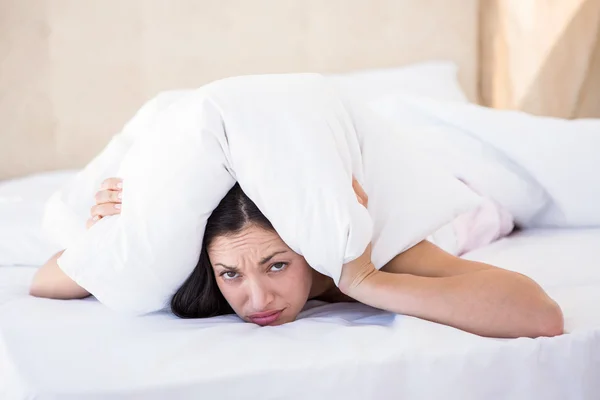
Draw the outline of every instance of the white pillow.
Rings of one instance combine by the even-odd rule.
[[[526,226],[546,207],[550,199],[544,188],[526,171],[500,150],[483,140],[481,136],[450,123],[440,117],[439,112],[451,107],[451,103],[435,101],[411,96],[394,95],[372,101],[369,104],[374,111],[396,124],[413,133],[409,138],[411,145],[423,152],[430,160],[440,163],[452,174],[465,182],[479,193],[494,200],[512,215],[517,225]],[[468,105],[455,105],[456,108],[469,107]],[[426,107],[432,103],[436,106]]]
[[[67,187],[63,188],[63,193],[56,193],[51,202],[52,209],[61,209],[61,212],[46,213],[45,225],[65,224],[60,231],[55,231],[53,235],[58,242],[68,246],[70,238],[76,238],[85,232],[85,223],[95,195],[103,179],[116,175],[119,164],[114,160],[121,160],[128,151],[138,135],[143,135],[154,122],[159,110],[165,109],[172,103],[193,92],[193,90],[174,90],[162,92],[144,104],[132,119],[126,124],[121,132],[113,138],[103,151],[82,170],[71,183],[72,189]],[[376,101],[390,95],[397,95],[401,93],[423,95],[442,100],[461,102],[468,102],[467,98],[461,88],[457,78],[458,66],[452,61],[429,61],[395,68],[369,69],[343,74],[328,75],[327,78],[349,95],[363,102]],[[51,219],[57,215],[65,216],[65,213],[72,213],[70,218],[57,221]],[[64,193],[69,193],[68,206],[64,203]]]
[[[403,94],[408,95],[419,95],[441,100],[466,103],[468,99],[461,87],[457,77],[458,68],[455,63],[448,61],[430,61],[394,68],[372,69],[342,74],[328,76],[336,85],[365,102],[367,102],[391,95]]]
[[[138,135],[144,135],[150,128],[159,112],[184,96],[192,94],[193,90],[174,90],[161,93],[143,105],[133,118],[125,125],[121,133],[115,136],[101,153],[80,172],[71,183],[71,187],[65,187],[61,193],[56,193],[48,204],[56,212],[45,213],[44,226],[62,226],[60,230],[53,229],[53,238],[64,246],[69,247],[72,238],[76,238],[85,233],[85,222],[94,203],[94,196],[99,188],[102,180],[116,175],[120,164],[114,160],[121,160],[128,151]],[[429,96],[437,99],[461,102],[468,101],[458,82],[457,76],[458,66],[450,61],[429,61],[396,68],[376,69],[368,69],[345,74],[328,75],[327,78],[349,95],[364,102],[376,101],[386,96],[404,93]],[[60,216],[60,220],[54,220],[54,216]],[[70,214],[70,218],[64,218],[65,214]],[[66,192],[70,198],[65,200]]]
[[[164,91],[150,100],[141,107],[131,120],[127,122],[120,133],[114,136],[104,149],[69,181],[57,190],[53,194],[48,200],[42,223],[45,230],[51,233],[52,239],[64,249],[70,247],[76,239],[85,234],[86,230],[86,221],[89,217],[91,208],[95,203],[95,196],[105,179],[118,176],[120,161],[124,158],[139,135],[143,135],[150,131],[160,110],[165,109],[191,91],[185,90]]]
[[[342,265],[362,254],[368,242],[373,241],[373,262],[379,268],[396,255],[425,238],[458,215],[478,205],[480,198],[456,179],[433,164],[425,162],[405,142],[402,132],[394,132],[367,108],[351,104],[339,96],[326,79],[316,74],[293,74],[237,77],[219,81],[187,94],[156,113],[140,113],[136,118],[152,120],[150,124],[143,121],[130,122],[135,140],[123,159],[112,160],[124,182],[122,214],[100,220],[91,230],[67,240],[72,244],[58,261],[63,271],[104,303],[117,310],[133,313],[144,313],[163,308],[196,265],[207,218],[236,180],[267,217],[285,242],[314,268],[338,281]],[[369,195],[369,212],[359,205],[351,186],[352,174],[362,183]],[[68,199],[79,199],[77,186],[71,186],[59,196],[67,209],[75,209]],[[103,177],[98,176],[113,168],[103,162],[99,169],[87,168],[87,178],[98,183]],[[60,220],[71,218],[71,213],[49,207],[49,212],[56,212],[54,229],[60,229]]]
[[[514,171],[519,171],[520,176],[537,183],[547,193],[549,200],[545,207],[523,224],[524,227],[564,228],[600,226],[600,180],[597,175],[600,170],[600,119],[589,119],[569,120],[547,117],[540,117],[517,111],[497,110],[470,104],[443,103],[421,98],[407,99],[417,110],[444,124],[487,143],[492,146],[511,163]],[[500,190],[509,190],[502,181],[497,185]]]
[[[44,209],[44,205],[53,192],[62,186],[75,175],[75,171],[58,171],[28,176],[17,179],[0,182],[0,265],[30,265],[34,266],[43,264],[54,254],[62,249],[42,230],[42,217]]]

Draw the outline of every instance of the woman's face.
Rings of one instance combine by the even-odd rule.
[[[276,233],[254,225],[250,225],[235,235],[216,237],[207,249],[218,286],[224,297],[238,316],[246,321],[262,325],[278,325],[295,320],[308,299],[312,284],[312,270],[301,256],[291,250]]]

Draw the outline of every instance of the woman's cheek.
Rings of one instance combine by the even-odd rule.
[[[304,303],[299,306],[304,308],[304,304],[308,298],[312,283],[312,275],[309,267],[305,263],[297,262],[289,275],[287,293],[293,294],[297,301]]]
[[[240,307],[240,301],[239,299],[240,295],[239,290],[240,289],[236,290],[235,286],[229,282],[225,282],[221,279],[218,279],[217,284],[222,294],[225,299],[234,310],[234,311],[238,312]]]

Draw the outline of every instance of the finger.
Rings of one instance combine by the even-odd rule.
[[[353,178],[352,185],[355,192],[355,193],[360,200],[359,199],[360,204],[361,204],[366,207],[368,204],[368,197],[366,193],[362,187],[355,178]]]
[[[118,191],[122,190],[122,184],[123,180],[120,178],[109,178],[105,180],[104,180],[101,185],[101,190],[113,190]]]
[[[97,222],[102,218],[98,216],[94,216],[96,217],[89,218],[86,222],[86,229],[88,229],[90,228]]]
[[[363,199],[359,196],[356,196],[358,203],[364,207],[366,207],[366,206]]]
[[[121,210],[121,204],[109,203],[102,204],[96,205],[91,208],[91,213],[92,217],[98,216],[100,217],[104,217],[113,215],[120,214]]]
[[[96,193],[95,200],[96,204],[111,203],[122,203],[122,191],[106,190],[102,190]]]
[[[359,196],[359,192],[357,189],[357,182],[353,177],[352,182],[352,187],[358,202],[362,205],[364,206],[363,201],[360,195]]]
[[[361,203],[361,205],[366,207],[364,199],[356,192],[356,189],[355,191],[355,195],[357,200],[360,205]]]

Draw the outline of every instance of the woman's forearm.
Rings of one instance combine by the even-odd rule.
[[[30,287],[30,294],[37,297],[41,297],[57,299],[78,299],[87,297],[91,294],[85,290],[65,274],[58,265],[58,260],[64,251],[61,251],[55,255],[42,266],[36,273]],[[88,230],[100,220],[105,217],[120,214],[121,206],[121,196],[123,184],[122,179],[118,178],[109,178],[103,181],[100,189],[95,196],[95,204],[90,211],[90,217],[86,223]]]
[[[393,312],[417,317],[452,326],[478,335],[496,337],[523,337],[554,336],[563,333],[563,320],[561,310],[534,281],[520,274],[500,269],[487,269],[466,274],[439,278],[424,277],[406,274],[397,274],[378,271],[371,274],[348,294],[356,300],[375,307]]]
[[[84,298],[90,295],[87,291],[82,288],[65,274],[59,267],[57,263],[58,258],[62,255],[63,250],[54,256],[36,272],[30,287],[30,293],[32,296],[57,299],[77,299]]]

